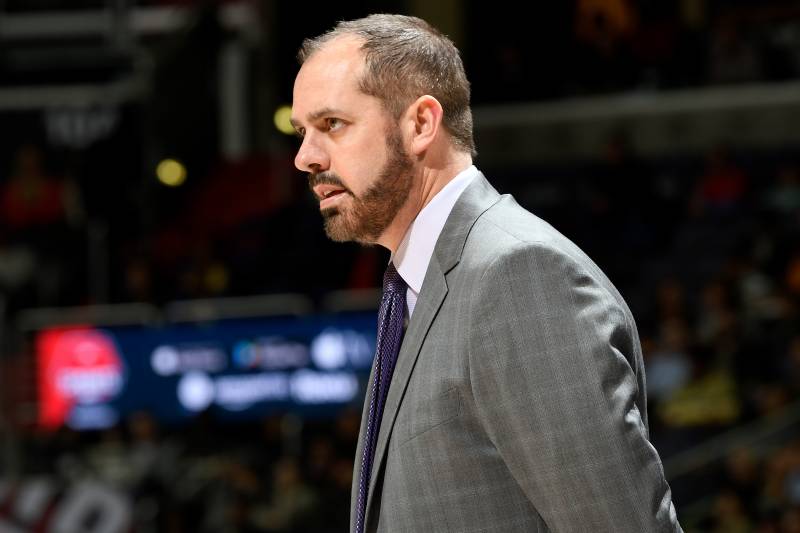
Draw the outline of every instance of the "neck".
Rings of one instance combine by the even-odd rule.
[[[414,185],[404,206],[400,209],[392,222],[376,243],[388,249],[394,254],[402,241],[411,224],[426,205],[451,181],[460,173],[469,167],[472,163],[471,155],[464,153],[458,153],[445,164],[440,166],[423,166],[418,170],[414,180]]]

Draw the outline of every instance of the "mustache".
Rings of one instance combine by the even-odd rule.
[[[309,187],[312,191],[315,186],[324,184],[331,185],[342,188],[349,193],[349,189],[345,187],[341,179],[334,172],[327,172],[311,173],[308,174],[308,181]]]

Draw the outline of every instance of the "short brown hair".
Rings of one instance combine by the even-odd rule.
[[[356,20],[339,22],[333,29],[315,38],[305,40],[298,53],[298,60],[302,64],[325,44],[337,37],[348,35],[353,35],[363,40],[362,50],[365,56],[365,74],[359,82],[360,89],[366,94],[377,97],[392,116],[397,120],[411,102],[423,95],[431,95],[441,103],[444,111],[443,124],[458,148],[475,156],[472,116],[470,105],[470,88],[458,49],[450,39],[422,19],[403,15],[375,14]]]

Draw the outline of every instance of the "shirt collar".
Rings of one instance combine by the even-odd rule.
[[[421,289],[428,266],[440,234],[448,217],[460,195],[479,173],[476,166],[472,165],[457,175],[438,192],[420,212],[410,226],[397,250],[391,259],[403,279],[412,291],[418,294]]]

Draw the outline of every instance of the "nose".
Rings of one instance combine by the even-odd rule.
[[[328,169],[329,163],[329,159],[325,150],[321,147],[312,133],[305,136],[295,158],[295,165],[297,169],[306,172],[320,172]]]

